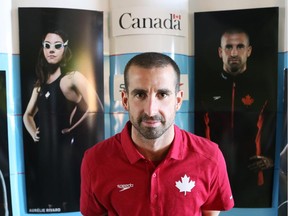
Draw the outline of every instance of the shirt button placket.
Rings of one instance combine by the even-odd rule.
[[[152,205],[156,205],[157,204],[158,192],[158,177],[156,172],[154,172],[151,177],[151,192],[150,196]]]

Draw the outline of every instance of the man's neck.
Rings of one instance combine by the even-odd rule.
[[[242,68],[239,68],[239,69],[235,71],[231,71],[230,68],[226,68],[224,65],[223,70],[223,71],[231,76],[235,76],[234,77],[241,74],[245,73],[247,68],[246,66]]]
[[[139,132],[132,127],[132,132],[131,130],[132,135],[132,139],[137,149],[147,160],[154,161],[158,161],[163,160],[166,156],[169,150],[174,138],[174,127],[172,124],[171,128],[166,131],[160,138],[154,139],[147,139],[142,136]]]
[[[153,162],[162,161],[166,156],[169,151],[171,145],[168,145],[163,148],[157,150],[155,149],[151,149],[144,147],[144,148],[140,146],[136,145],[135,145],[138,151],[148,160]]]
[[[233,72],[229,71],[225,70],[227,71],[224,70],[224,74],[225,73],[233,77],[235,77],[242,74],[246,72],[246,70]]]

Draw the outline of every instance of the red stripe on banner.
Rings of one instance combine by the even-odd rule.
[[[263,112],[267,104],[267,101],[265,101],[265,103],[261,110],[261,111],[258,118],[257,125],[258,130],[257,133],[255,140],[256,148],[256,155],[259,156],[261,155],[261,135],[263,124],[264,119],[263,116]],[[258,173],[258,184],[259,186],[264,184],[264,177],[263,172],[261,169]]]
[[[205,129],[205,135],[207,139],[211,140],[210,133],[209,120],[209,116],[208,112],[204,115]]]

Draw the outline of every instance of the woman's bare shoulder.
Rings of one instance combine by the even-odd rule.
[[[64,75],[62,79],[66,80],[68,79],[72,80],[70,79],[80,78],[78,77],[83,77],[84,76],[81,72],[77,71],[70,71],[68,72]]]

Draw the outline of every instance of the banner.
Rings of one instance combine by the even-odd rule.
[[[272,206],[273,178],[275,156],[276,134],[277,97],[278,41],[278,8],[263,8],[261,9],[254,9],[195,13],[195,133],[210,139],[218,144],[224,155],[226,162],[230,181],[235,202],[235,208],[266,208]]]
[[[87,148],[104,139],[104,110],[103,105],[104,101],[103,82],[103,13],[95,11],[53,8],[19,8],[20,56],[21,81],[23,120],[23,130],[27,204],[28,213],[51,213],[79,211],[80,181],[80,167],[83,154]]]
[[[154,9],[146,7],[138,7],[132,8],[126,7],[121,9],[114,9],[112,12],[112,23],[111,21],[112,29],[112,36],[116,37],[116,36],[136,34],[141,35],[149,34],[162,35],[160,34],[167,35],[188,37],[188,26],[187,13],[183,11],[173,11]]]
[[[288,143],[287,138],[288,134],[287,123],[288,118],[287,111],[287,96],[288,72],[288,68],[285,68],[284,73],[284,98],[283,103],[284,101],[283,112],[283,143],[281,143],[280,162],[279,183],[279,193],[278,212],[278,216],[286,216],[288,207],[287,204],[288,204],[287,191],[287,186],[288,180],[287,175],[288,167],[287,169]]]
[[[0,71],[0,102],[1,100],[0,107],[0,119],[1,117],[0,124],[0,132],[1,130],[0,137],[0,184],[0,215],[7,216],[11,213],[12,213],[11,204],[10,178],[9,165],[8,142],[7,119],[6,93],[6,80],[5,71]]]

